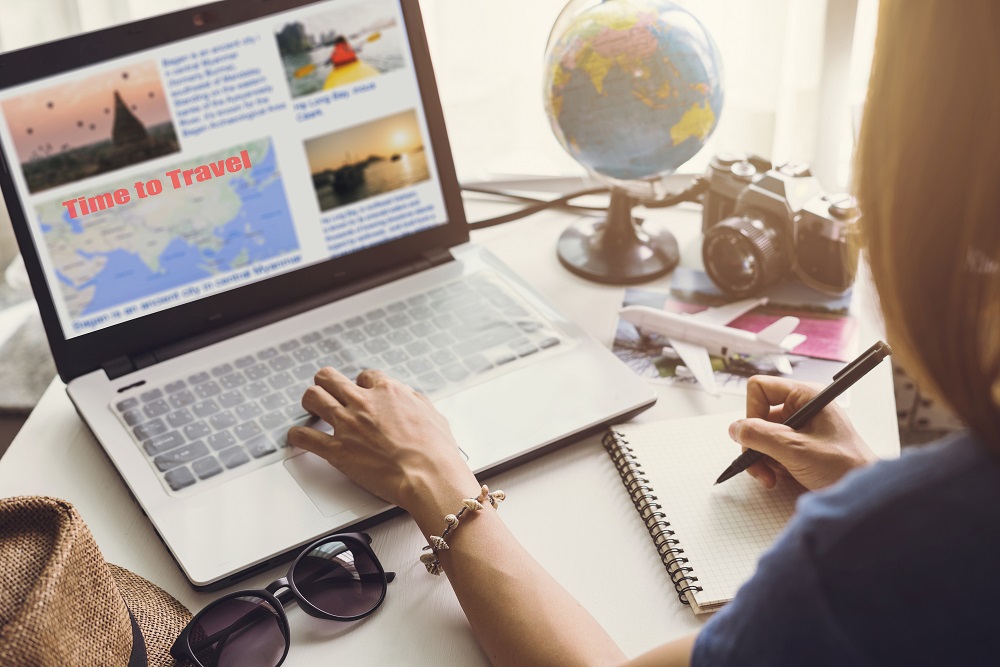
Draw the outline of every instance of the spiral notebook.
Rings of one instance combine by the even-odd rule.
[[[769,548],[794,512],[795,502],[804,489],[792,480],[783,480],[770,491],[745,473],[717,486],[713,482],[741,451],[728,437],[728,425],[744,414],[734,413],[691,418],[614,426],[603,441],[638,512],[645,523],[681,601],[700,614],[714,611],[733,598],[741,585],[753,575],[758,558]]]

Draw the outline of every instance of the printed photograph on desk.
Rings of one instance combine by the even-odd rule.
[[[275,34],[292,97],[296,98],[364,81],[400,69],[404,66],[403,45],[403,31],[397,20],[395,3],[388,0],[366,0],[285,25]]]
[[[778,286],[759,298],[735,300],[719,291],[704,273],[687,269],[676,269],[669,293],[635,288],[626,289],[622,308],[641,307],[619,317],[612,352],[640,376],[654,382],[718,393],[744,393],[747,379],[753,375],[764,374],[786,377],[801,381],[825,384],[857,353],[857,321],[846,314],[850,303],[850,296],[831,297],[797,286]],[[668,313],[664,318],[646,316],[647,308]],[[689,322],[698,324],[693,328],[686,327]]]
[[[305,143],[314,186],[322,212],[423,182],[430,178],[430,172],[416,112],[412,110],[312,139]]]
[[[179,152],[180,148],[157,63],[148,61],[124,68],[119,68],[5,101],[2,106],[11,131],[29,191],[35,193]]]

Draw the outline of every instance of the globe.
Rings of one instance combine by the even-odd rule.
[[[716,128],[723,105],[722,64],[718,48],[706,29],[691,13],[674,3],[660,0],[576,0],[567,5],[555,26],[545,55],[544,104],[552,129],[565,150],[594,175],[641,198],[655,198],[657,181],[670,174],[698,152]]]

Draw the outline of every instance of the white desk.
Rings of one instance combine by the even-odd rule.
[[[607,455],[595,436],[491,479],[490,486],[509,492],[501,515],[528,550],[591,612],[630,657],[699,627],[701,621],[678,602],[644,527],[633,508]],[[79,419],[57,378],[0,464],[0,497],[41,493],[67,499],[79,508],[108,560],[122,565],[160,585],[195,612],[217,595],[193,592],[95,440]],[[382,608],[372,617],[355,625],[318,621],[291,607],[289,613],[293,639],[287,665],[345,664],[366,665],[469,665],[486,663],[446,579],[428,576],[417,560],[424,539],[407,517],[399,517],[371,529],[375,549],[386,568],[399,573]],[[602,343],[610,343],[622,292],[620,288],[597,286],[563,271],[554,253],[556,239],[567,224],[567,214],[548,213],[478,233],[474,239],[488,247]],[[853,389],[850,412],[862,435],[885,457],[899,453],[890,364],[883,364]],[[743,409],[743,397],[712,398],[699,391],[663,388],[657,406],[640,416],[641,420]],[[700,212],[690,209],[655,213],[678,234],[685,264],[697,265],[700,257]],[[861,342],[867,343],[879,335],[876,320],[861,304]],[[236,588],[259,587],[284,574],[282,568],[252,578]],[[490,216],[496,207],[481,203],[470,206],[471,217]],[[564,510],[547,509],[556,498],[564,501]],[[667,278],[649,286],[666,290]]]

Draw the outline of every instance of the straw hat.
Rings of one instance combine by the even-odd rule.
[[[125,569],[106,563],[81,515],[66,501],[37,496],[0,500],[0,665],[26,665],[164,667],[175,664],[169,653],[170,646],[191,618],[189,611],[166,592]]]

